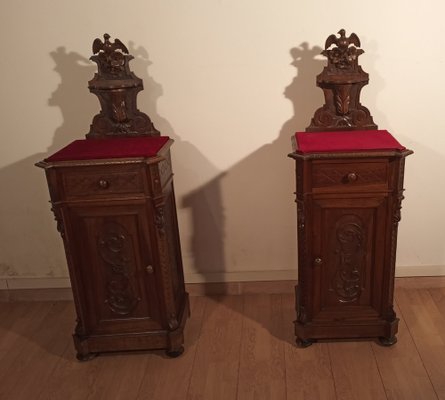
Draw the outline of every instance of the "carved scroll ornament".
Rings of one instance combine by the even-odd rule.
[[[89,83],[89,88],[91,92],[98,96],[102,110],[93,119],[87,138],[99,138],[113,136],[159,136],[160,134],[154,127],[152,122],[148,116],[137,109],[136,98],[139,91],[143,90],[143,82],[129,68],[129,61],[133,59],[125,45],[118,38],[112,43],[108,34],[104,34],[104,41],[98,38],[94,40],[92,48],[94,54],[90,59],[98,64],[98,71]]]
[[[108,277],[105,283],[107,296],[105,302],[112,312],[122,315],[127,315],[133,310],[141,299],[136,295],[135,290],[132,284],[132,271],[136,268],[134,257],[132,251],[133,246],[131,236],[123,226],[115,222],[108,222],[103,225],[98,237],[98,250],[101,257],[108,269]]]
[[[337,257],[337,268],[333,280],[332,285],[340,303],[356,301],[360,296],[361,292],[361,283],[363,276],[365,253],[365,249],[364,245],[365,239],[365,234],[362,222],[356,215],[345,215],[337,222],[336,231],[337,246],[335,250]]]
[[[343,28],[337,33],[341,36],[337,37],[333,34],[328,37],[325,44],[325,48],[321,54],[327,57],[329,63],[317,77],[317,85],[324,91],[325,104],[315,112],[310,125],[305,131],[349,130],[360,129],[377,129],[368,109],[360,104],[359,98],[361,89],[369,82],[369,76],[358,63],[358,57],[365,52],[358,47],[362,46],[358,37],[354,32],[348,38]]]

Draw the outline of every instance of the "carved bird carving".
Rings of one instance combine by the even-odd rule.
[[[112,44],[110,41],[110,35],[106,33],[105,35],[104,33],[104,42],[101,41],[101,39],[97,38],[93,41],[93,47],[92,45],[93,54],[98,54],[101,50],[107,53],[111,53],[119,49],[124,53],[128,54],[129,52],[125,45],[118,39],[116,38]]]
[[[327,49],[333,44],[337,45],[340,50],[345,50],[350,46],[348,45],[352,44],[356,46],[359,47],[361,46],[360,41],[358,37],[355,33],[353,33],[348,37],[345,36],[345,30],[343,29],[339,29],[341,30],[337,33],[341,35],[338,39],[334,34],[332,34],[327,38],[325,45],[325,49]]]

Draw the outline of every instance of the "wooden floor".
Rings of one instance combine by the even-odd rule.
[[[398,343],[391,348],[384,348],[371,341],[317,343],[306,349],[295,348],[292,322],[295,317],[293,294],[260,294],[224,296],[192,296],[191,301],[192,316],[187,325],[185,354],[176,359],[166,358],[163,352],[144,352],[114,355],[103,355],[84,363],[76,361],[71,338],[74,322],[73,302],[26,302],[0,303],[0,399],[9,400],[23,399],[29,400],[140,399],[161,400],[176,399],[210,400],[251,399],[345,399],[399,399],[408,400],[445,399],[445,288],[440,285],[415,285],[412,280],[405,284],[398,284],[396,290],[396,310],[400,319]]]

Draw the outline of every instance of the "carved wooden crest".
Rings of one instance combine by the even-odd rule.
[[[128,54],[128,49],[119,39],[115,39],[113,43],[109,40],[111,35],[104,34],[104,41],[98,38],[94,40],[92,48],[94,54],[90,59],[98,64],[98,71],[89,83],[89,88],[91,92],[98,96],[102,110],[93,119],[87,138],[97,138],[113,136],[158,136],[161,134],[154,127],[152,122],[148,116],[137,109],[136,98],[139,91],[143,90],[143,83],[129,68],[129,61],[135,57]]]
[[[327,38],[324,51],[320,53],[328,58],[328,64],[317,77],[317,85],[324,91],[325,104],[315,112],[310,125],[305,131],[350,130],[377,129],[368,109],[360,104],[360,91],[369,81],[369,76],[358,63],[358,57],[365,52],[361,48],[359,37],[353,32],[348,38],[343,28],[338,33],[339,37],[333,34]]]

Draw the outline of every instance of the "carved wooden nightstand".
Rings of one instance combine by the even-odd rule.
[[[393,301],[397,232],[403,195],[404,158],[413,152],[400,145],[387,131],[378,131],[369,112],[359,101],[360,90],[368,81],[368,76],[357,63],[357,57],[364,52],[354,46],[361,46],[358,37],[353,33],[348,39],[342,29],[338,39],[333,34],[328,38],[324,53],[328,58],[328,65],[317,78],[317,83],[324,91],[326,104],[317,110],[307,131],[297,133],[294,138],[294,152],[288,155],[296,161],[296,193],[298,236],[298,284],[296,288],[296,311],[295,332],[298,344],[304,347],[319,339],[360,338],[379,338],[381,344],[390,345],[395,344],[398,322],[393,306]]]
[[[64,242],[78,319],[74,340],[79,359],[86,359],[96,353],[121,350],[166,349],[171,357],[183,352],[183,330],[188,313],[188,298],[184,285],[169,148],[172,141],[162,137],[148,138],[115,139],[95,140],[95,144],[102,144],[100,151],[102,158],[81,159],[82,147],[86,147],[91,155],[91,146],[88,140],[78,141],[76,151],[62,150],[62,154],[70,153],[69,157],[59,161],[60,152],[37,165],[45,168],[53,211]],[[134,141],[138,142],[141,156],[107,158],[107,146],[117,147],[125,155],[127,145],[134,146]],[[144,157],[144,144],[151,148]],[[150,141],[157,141],[155,147]]]
[[[142,81],[129,70],[128,61],[132,58],[121,41],[110,42],[106,34],[104,44],[98,38],[94,42],[92,59],[98,63],[99,72],[90,83],[90,90],[100,97],[102,111],[94,117],[87,139],[75,141],[36,165],[45,169],[54,214],[57,222],[57,227],[63,238],[77,315],[77,325],[73,336],[78,358],[85,361],[97,353],[126,350],[166,349],[168,356],[176,357],[183,352],[183,331],[189,312],[188,295],[185,290],[177,220],[170,153],[171,139],[160,136],[148,116],[136,109],[136,95],[142,88]]]

